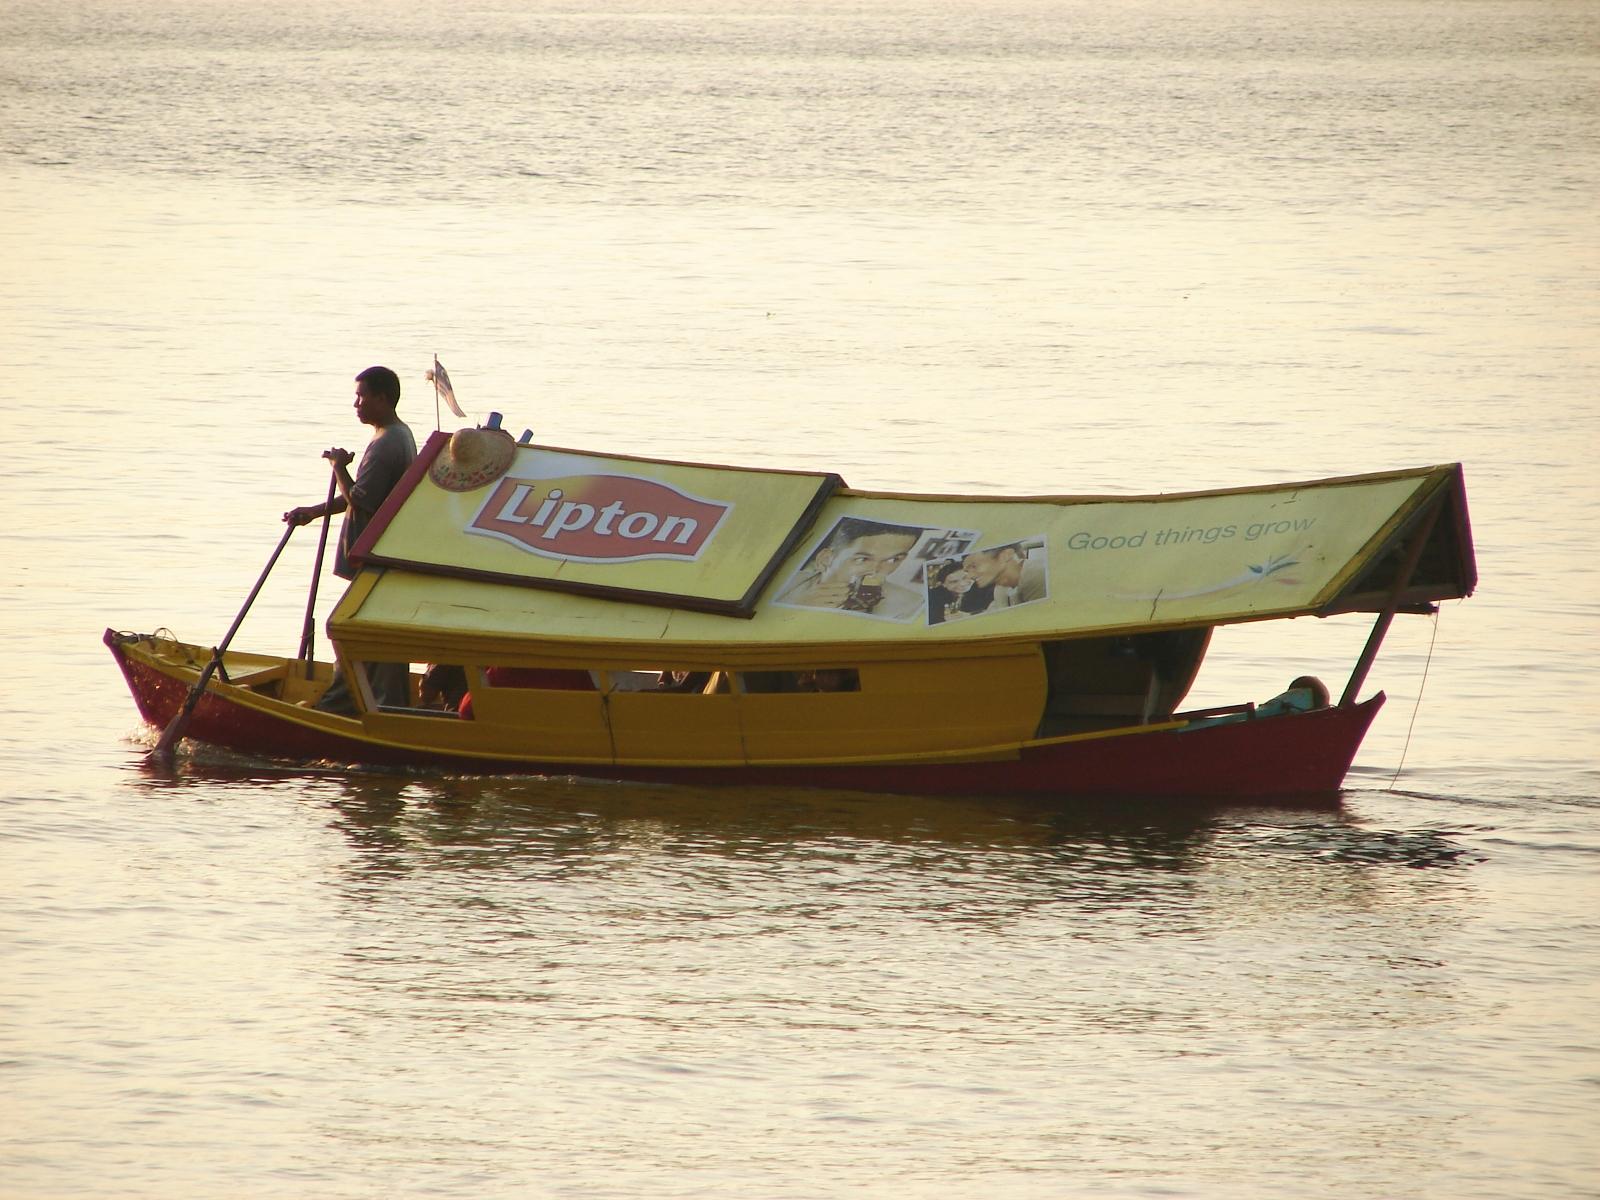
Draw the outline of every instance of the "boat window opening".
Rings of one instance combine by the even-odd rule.
[[[468,680],[465,667],[459,664],[428,664],[417,683],[417,706],[422,709],[455,715],[468,691]]]
[[[411,701],[410,705],[378,704],[375,711],[388,715],[455,720],[463,716],[463,706],[470,708],[468,669],[459,664],[411,664],[423,669],[410,671],[408,686]],[[367,664],[360,663],[356,666],[362,676],[364,690],[371,691],[371,684],[366,675]]]
[[[466,692],[467,678],[464,667],[419,663],[381,663],[359,661],[353,664],[359,691],[366,711],[392,715],[457,719],[457,708]],[[405,703],[398,702],[403,686]]]
[[[741,691],[752,694],[798,694],[860,691],[859,671],[853,668],[828,667],[803,670],[741,672],[738,676]]]
[[[412,711],[416,694],[416,677],[412,670],[414,664],[404,661],[359,661],[343,664],[349,679],[354,685],[354,695],[345,694],[343,678],[336,674],[329,687],[316,701],[317,709],[336,715],[357,718],[362,713],[400,712],[405,713]]]
[[[657,686],[649,690],[654,694],[703,695],[726,694],[731,690],[729,673],[725,670],[707,669],[694,670],[664,669],[658,672]]]
[[[709,671],[668,670],[660,672],[656,692],[661,693],[686,694],[703,694],[707,686],[711,684],[714,676],[721,673]]]
[[[1211,635],[1208,628],[1109,637],[1070,639],[1042,643],[1047,679],[1047,697],[1036,736],[1044,738],[1168,721],[1193,682]]]
[[[732,674],[726,670],[710,669],[633,668],[620,669],[526,668],[489,667],[482,671],[483,687],[490,689],[538,690],[559,692],[572,691],[599,691],[608,695],[623,693],[634,695],[698,695],[729,694],[732,689]],[[471,695],[469,690],[462,715],[470,717]]]
[[[613,670],[605,672],[605,679],[603,690],[610,692],[648,692],[656,690],[660,684],[663,673],[659,670]]]
[[[566,691],[597,691],[596,672],[579,669],[535,667],[512,667],[492,666],[485,668],[483,675],[485,686],[491,688]]]

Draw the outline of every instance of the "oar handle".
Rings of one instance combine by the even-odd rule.
[[[303,626],[302,638],[298,657],[305,662],[306,679],[310,679],[313,674],[314,611],[319,581],[323,565],[332,514],[332,506],[338,483],[338,468],[336,464],[330,475],[328,491],[311,580]]]

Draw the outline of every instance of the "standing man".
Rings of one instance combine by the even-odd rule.
[[[357,375],[354,406],[357,418],[374,429],[353,480],[347,467],[355,460],[352,452],[342,448],[331,448],[321,455],[332,463],[340,494],[329,504],[296,507],[283,515],[284,522],[302,526],[329,513],[347,512],[336,551],[334,573],[345,580],[354,578],[348,555],[362,532],[416,457],[416,447],[411,430],[396,414],[401,385],[397,374],[385,366],[372,366]]]
[[[348,557],[354,544],[416,457],[416,446],[411,430],[396,414],[402,385],[394,370],[376,365],[357,374],[354,405],[357,418],[374,429],[353,479],[347,469],[356,456],[344,448],[331,448],[321,455],[332,463],[339,493],[331,502],[297,507],[283,514],[284,522],[301,526],[332,513],[346,512],[335,557],[334,573],[342,579],[354,579],[355,571]],[[367,664],[369,678],[379,704],[407,706],[409,664]],[[317,707],[335,711],[354,711],[339,676]]]

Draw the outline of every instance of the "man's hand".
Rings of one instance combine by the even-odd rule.
[[[322,506],[300,506],[283,513],[283,521],[288,524],[296,526],[302,526],[321,517],[323,513]]]
[[[850,595],[850,586],[849,581],[823,582],[819,579],[807,586],[798,590],[789,597],[787,602],[807,606],[841,608]]]
[[[342,448],[332,448],[323,452],[322,457],[330,462],[336,467],[348,467],[354,460],[354,453]]]

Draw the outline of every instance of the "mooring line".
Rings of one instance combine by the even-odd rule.
[[[1398,765],[1387,789],[1393,791],[1403,767],[1408,750],[1426,683],[1439,627],[1441,609],[1436,607],[1433,616],[1429,647],[1425,661],[1423,674],[1419,682],[1416,700]]]

